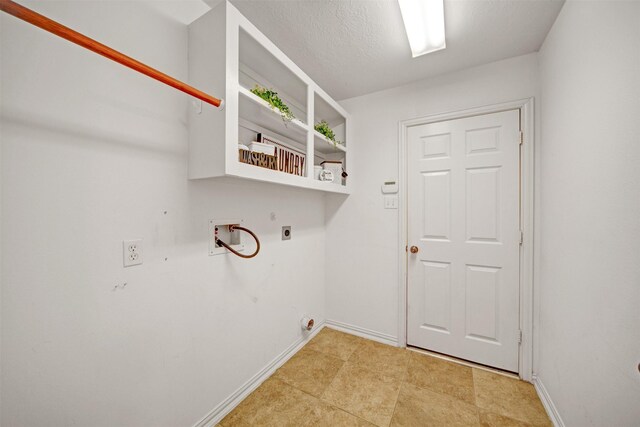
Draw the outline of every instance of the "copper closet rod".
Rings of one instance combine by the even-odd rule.
[[[51,33],[141,73],[203,101],[218,107],[224,107],[224,100],[216,98],[140,62],[113,49],[90,38],[17,3],[11,0],[0,0],[0,10],[14,16]]]

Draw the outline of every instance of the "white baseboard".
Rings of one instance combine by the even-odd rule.
[[[566,427],[560,415],[547,390],[542,382],[539,377],[534,374],[532,378],[533,383],[536,391],[544,407],[552,422],[555,427]]]
[[[302,337],[292,344],[255,375],[207,414],[206,416],[196,423],[193,427],[213,427],[218,423],[260,385],[271,376],[274,372],[294,355],[313,337],[324,328],[325,322],[323,321],[318,323],[311,333],[304,337]]]
[[[398,341],[397,337],[390,335],[378,332],[357,326],[352,325],[332,320],[326,320],[325,325],[334,329],[375,341],[394,346],[398,346]]]

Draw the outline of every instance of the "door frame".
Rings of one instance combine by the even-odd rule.
[[[533,374],[534,308],[534,204],[535,181],[534,168],[535,146],[534,123],[534,97],[514,101],[437,114],[406,120],[399,122],[399,192],[400,200],[398,249],[399,271],[399,313],[398,346],[407,347],[408,254],[406,249],[408,245],[408,198],[407,135],[409,127],[517,109],[521,109],[521,127],[524,137],[520,153],[521,201],[520,221],[523,233],[523,243],[520,248],[520,295],[519,320],[522,337],[519,353],[518,373],[521,379],[531,382]]]

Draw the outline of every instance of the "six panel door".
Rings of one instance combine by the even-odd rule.
[[[411,127],[408,132],[408,245],[418,247],[418,253],[408,253],[408,297],[407,344],[514,372],[518,372],[519,330],[519,255],[520,235],[519,212],[519,110],[501,112]]]

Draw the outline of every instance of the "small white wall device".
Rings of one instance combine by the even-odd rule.
[[[383,194],[394,194],[398,193],[398,185],[396,180],[394,179],[390,179],[385,181],[381,187],[381,190]]]

